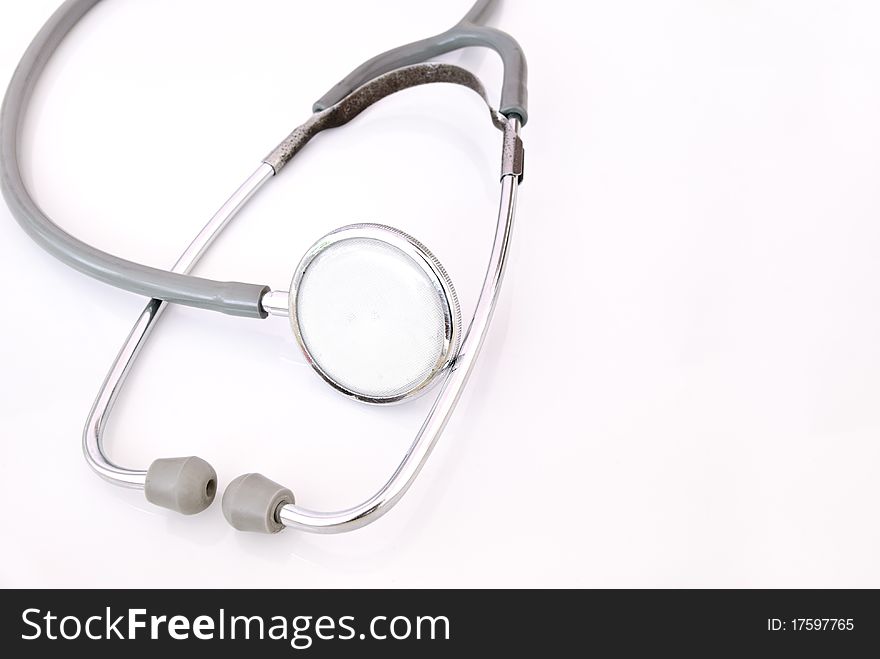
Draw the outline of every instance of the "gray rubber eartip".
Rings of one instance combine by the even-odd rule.
[[[296,503],[291,491],[260,474],[254,473],[242,475],[235,479],[227,486],[222,499],[222,511],[230,525],[240,531],[264,533],[276,533],[285,528],[276,516],[280,506]]]
[[[187,515],[199,513],[209,507],[213,501],[217,490],[217,474],[210,464],[198,457],[191,457],[158,459],[151,464],[147,472],[144,489],[146,499],[153,504]]]

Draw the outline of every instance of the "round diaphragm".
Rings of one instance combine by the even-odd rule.
[[[459,304],[452,284],[444,268],[423,245],[410,236],[390,227],[372,224],[360,224],[341,228],[322,238],[308,251],[295,272],[289,297],[291,325],[297,340],[309,362],[326,381],[345,394],[369,403],[391,403],[413,398],[427,389],[437,375],[451,363],[459,347],[461,328]]]

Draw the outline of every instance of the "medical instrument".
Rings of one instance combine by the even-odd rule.
[[[439,386],[435,403],[399,465],[379,492],[357,506],[334,512],[315,511],[296,504],[292,491],[260,474],[241,475],[225,487],[221,510],[232,526],[239,530],[272,533],[287,527],[315,533],[337,533],[356,529],[377,519],[401,499],[425,463],[455,407],[488,331],[508,257],[518,187],[523,178],[524,152],[519,130],[527,121],[526,60],[514,38],[484,24],[497,2],[478,0],[460,22],[444,33],[387,51],[360,65],[314,104],[312,115],[263,159],[252,174],[206,224],[169,272],[132,262],[94,248],[62,230],[33,200],[22,178],[19,161],[22,126],[32,93],[53,52],[79,20],[101,0],[67,0],[38,32],[13,75],[0,112],[0,186],[11,211],[24,230],[48,252],[70,266],[102,281],[150,298],[112,366],[90,412],[83,435],[83,450],[89,466],[102,478],[115,485],[144,491],[149,502],[187,515],[205,510],[217,495],[217,474],[207,462],[197,457],[158,458],[145,471],[117,465],[105,455],[102,433],[127,375],[167,305],[173,303],[252,318],[288,316],[296,340],[311,366],[327,383],[350,398],[376,405],[405,402]],[[501,197],[493,245],[480,295],[470,322],[463,328],[455,289],[445,269],[422,243],[400,230],[373,224],[350,225],[325,235],[309,249],[295,271],[288,292],[250,283],[213,281],[189,274],[210,245],[254,194],[320,132],[345,125],[378,101],[401,90],[432,83],[460,84],[479,94],[487,103],[490,121],[502,134]],[[458,65],[425,61],[465,47],[487,47],[499,53],[504,69],[500,109],[491,108],[481,81]]]

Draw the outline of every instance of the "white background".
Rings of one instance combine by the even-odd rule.
[[[342,537],[243,535],[228,527],[217,505],[195,518],[180,518],[95,478],[80,456],[80,432],[94,394],[144,300],[82,276],[48,257],[0,207],[0,419],[1,584],[5,586],[880,586],[880,441],[880,6],[870,2],[509,2],[492,22],[518,37],[530,60],[531,121],[523,132],[528,155],[510,270],[484,355],[455,416],[418,482],[395,510],[372,526]],[[306,3],[277,0],[108,0],[92,12],[62,47],[38,89],[24,137],[26,179],[42,207],[73,235],[127,258],[167,268],[214,210],[279,140],[307,117],[312,102],[359,62],[389,47],[447,28],[465,12],[469,2]],[[386,480],[417,428],[430,400],[392,409],[365,408],[336,396],[305,364],[282,318],[260,322],[172,308],[133,374],[107,430],[109,451],[121,463],[144,469],[155,457],[196,454],[212,462],[224,483],[245,471],[259,471],[291,487],[302,505],[329,510],[361,502]],[[319,235],[344,224],[371,220],[400,227],[426,243],[446,265],[471,311],[489,249],[498,194],[499,139],[475,94],[438,85],[406,92],[383,102],[343,129],[322,135],[248,207],[199,267],[200,275],[284,287],[303,252]],[[4,80],[57,1],[0,2],[0,78]],[[493,53],[469,51],[444,58],[478,71],[497,103],[501,67]]]

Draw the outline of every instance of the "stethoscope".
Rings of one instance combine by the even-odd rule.
[[[387,51],[360,65],[314,104],[312,116],[279,144],[207,223],[169,272],[132,262],[101,251],[66,233],[41,211],[24,184],[19,165],[20,131],[35,85],[53,52],[71,29],[99,0],[66,0],[31,42],[12,78],[0,114],[0,174],[3,194],[14,216],[29,235],[48,252],[74,268],[107,283],[152,298],[138,318],[105,379],[87,419],[82,445],[87,463],[100,477],[114,485],[141,490],[149,502],[188,515],[203,511],[215,500],[218,476],[209,463],[195,456],[157,459],[144,471],[113,464],[104,452],[102,432],[129,371],[169,302],[247,317],[286,316],[308,362],[323,379],[342,394],[369,404],[383,405],[411,400],[438,385],[439,392],[422,426],[394,473],[378,492],[357,506],[334,512],[315,511],[296,505],[292,491],[258,473],[244,474],[228,484],[221,499],[224,516],[237,530],[274,533],[286,527],[317,533],[341,533],[373,522],[400,501],[421,470],[449,419],[473,369],[491,321],[507,259],[524,156],[519,128],[527,122],[526,60],[517,42],[505,33],[483,25],[495,0],[478,0],[464,18],[447,32]],[[503,133],[500,205],[491,255],[474,314],[466,329],[462,324],[455,289],[443,266],[425,246],[404,232],[383,225],[365,224],[346,226],[318,239],[297,266],[289,291],[275,291],[260,285],[209,280],[189,274],[206,250],[253,195],[321,131],[346,124],[371,105],[395,92],[429,83],[453,83],[472,89],[488,103],[492,124]],[[504,72],[500,111],[490,107],[481,82],[471,72],[454,65],[424,61],[438,55],[473,46],[492,48],[502,57]]]

